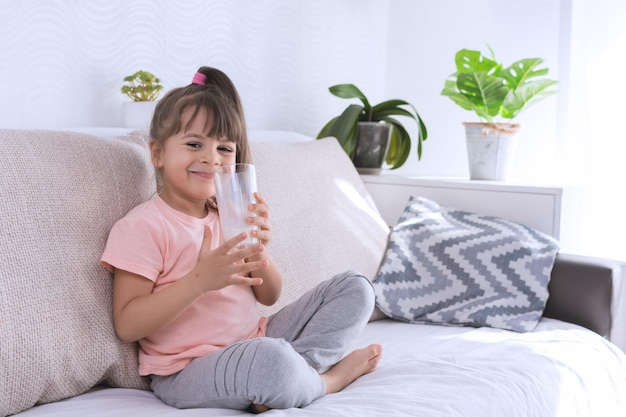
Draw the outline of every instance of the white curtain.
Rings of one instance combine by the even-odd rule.
[[[564,189],[562,232],[563,251],[626,260],[626,79],[626,0],[572,0],[566,3],[563,19],[563,45],[561,83],[558,152],[558,165]]]

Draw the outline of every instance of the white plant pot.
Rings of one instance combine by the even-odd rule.
[[[519,124],[499,123],[464,123],[466,134],[466,140],[470,175],[470,179],[475,180],[491,180],[502,181],[506,180],[510,173],[513,163],[517,139],[517,135],[519,128]]]
[[[123,113],[123,127],[142,129],[148,129],[157,103],[156,101],[145,101],[137,102],[132,101],[128,102],[124,102],[122,107]]]

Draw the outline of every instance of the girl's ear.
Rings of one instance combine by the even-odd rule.
[[[149,143],[152,164],[159,169],[162,165],[162,147],[157,141],[153,140],[152,139]]]

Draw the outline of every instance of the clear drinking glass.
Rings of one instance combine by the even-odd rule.
[[[257,190],[255,167],[251,164],[237,163],[237,164],[222,166],[215,171],[214,177],[216,189],[216,196],[219,214],[221,228],[225,241],[245,231],[248,235],[245,241],[241,242],[236,248],[240,248],[256,244],[259,242],[258,238],[251,237],[250,233],[258,227],[246,223],[245,218],[256,215],[248,210],[248,205],[257,203],[254,194]]]

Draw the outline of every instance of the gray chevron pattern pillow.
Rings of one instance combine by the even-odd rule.
[[[541,316],[548,297],[548,283],[559,245],[555,239],[534,229],[508,220],[442,207],[432,201],[422,198],[411,197],[405,211],[392,231],[382,264],[374,283],[378,308],[387,316],[404,322],[493,327],[522,332],[533,330]]]

